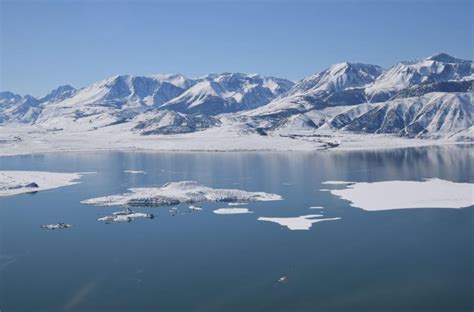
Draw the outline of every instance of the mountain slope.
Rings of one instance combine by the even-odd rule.
[[[201,115],[189,115],[173,111],[163,110],[154,110],[156,111],[151,111],[138,116],[130,122],[137,124],[133,127],[133,131],[135,131],[142,135],[171,134],[176,134],[193,132],[203,130],[218,125],[220,122],[216,119],[209,116]]]
[[[323,108],[328,106],[349,105],[362,103],[366,101],[362,87],[371,83],[382,74],[383,70],[379,66],[356,63],[342,63],[336,64],[321,72],[313,75],[298,82],[285,94],[268,104],[249,113],[254,116],[258,115],[291,114],[294,112],[301,112],[317,108]]]
[[[23,97],[17,94],[9,92],[0,92],[0,123],[33,123],[41,112],[40,106],[40,102],[32,96],[27,95]]]
[[[473,126],[473,107],[472,102],[474,98],[474,93],[470,92],[460,93],[442,93],[434,92],[423,96],[396,100],[373,104],[367,104],[362,111],[359,106],[337,115],[329,122],[329,126],[334,129],[342,130],[361,133],[387,133],[410,137],[428,137],[432,138],[452,135],[469,128]]]

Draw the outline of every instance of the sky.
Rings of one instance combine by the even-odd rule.
[[[77,88],[84,87],[94,82],[118,74],[144,75],[159,73],[180,73],[190,77],[202,76],[214,72],[233,72],[256,73],[298,80],[324,69],[335,63],[347,61],[375,64],[388,67],[400,61],[424,58],[442,51],[461,58],[473,59],[473,0],[467,0],[288,0],[156,0],[113,0],[0,0],[0,90],[40,96],[61,85],[70,84]]]

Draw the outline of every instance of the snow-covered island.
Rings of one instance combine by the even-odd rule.
[[[61,229],[66,229],[71,227],[71,225],[69,224],[64,223],[60,222],[61,223],[51,224],[41,225],[41,228],[46,229],[52,230]]]
[[[365,210],[372,211],[398,209],[429,208],[459,208],[468,207],[474,205],[474,183],[460,183],[439,179],[427,179],[423,181],[385,181],[368,183],[364,182],[353,182],[331,181],[325,182],[326,185],[343,186],[343,188],[331,189],[326,190],[333,194],[351,202],[351,206],[361,208]]]
[[[63,173],[39,171],[0,171],[0,196],[6,196],[15,195],[23,193],[30,193],[72,185],[79,183],[79,180],[82,175],[81,173]]]
[[[119,211],[115,212],[110,215],[96,219],[99,221],[102,221],[108,224],[112,223],[113,222],[132,222],[134,219],[139,218],[153,219],[155,218],[154,214],[150,214],[146,213],[136,212],[129,208],[125,209],[127,210]]]
[[[176,205],[183,203],[218,202],[264,201],[281,200],[281,195],[262,192],[251,192],[234,189],[217,189],[205,186],[195,181],[181,181],[168,183],[160,187],[131,188],[128,193],[94,198],[82,201],[81,203],[86,204],[100,206],[121,206],[144,207],[154,207]]]

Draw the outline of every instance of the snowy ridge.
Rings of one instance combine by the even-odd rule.
[[[344,63],[336,64],[321,72],[304,79],[296,84],[288,93],[288,95],[304,94],[308,94],[309,91],[314,94],[325,92],[331,93],[343,90],[349,88],[362,87],[372,82],[383,73],[383,69],[378,66],[358,63],[349,63]]]
[[[290,81],[282,79],[270,77],[262,77],[258,75],[247,75],[239,73],[225,73],[220,75],[212,74],[205,77],[178,97],[164,104],[162,107],[165,108],[182,112],[195,113],[202,113],[210,115],[214,115],[227,112],[232,112],[254,108],[266,104],[279,95],[289,90],[292,85]]]
[[[405,89],[421,83],[447,81],[469,79],[474,79],[474,70],[471,61],[460,60],[443,53],[441,53],[419,61],[413,62],[405,62],[397,64],[381,75],[373,84],[366,88],[366,92],[371,101],[378,101],[385,100],[394,95],[397,91]]]

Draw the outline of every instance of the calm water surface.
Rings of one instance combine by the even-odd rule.
[[[9,311],[473,311],[473,293],[474,207],[459,209],[417,209],[368,212],[349,206],[348,202],[321,191],[323,181],[331,180],[366,181],[401,180],[417,180],[434,177],[460,182],[474,182],[470,165],[473,153],[470,147],[444,147],[379,151],[298,153],[64,153],[0,158],[0,170],[39,170],[65,172],[94,171],[98,173],[84,176],[81,184],[37,193],[0,198],[0,311]],[[81,205],[80,200],[123,192],[131,187],[156,186],[169,181],[195,180],[209,186],[278,193],[284,197],[283,201],[252,203],[246,205],[256,213],[241,215],[215,215],[212,210],[226,205],[215,203],[203,204],[204,211],[171,216],[166,208],[145,208],[139,210],[155,214],[158,218],[123,224],[105,224],[95,220],[118,209]],[[308,231],[291,231],[275,223],[257,221],[258,217],[297,216],[318,213],[309,206],[324,206],[325,217],[341,217],[341,220],[317,223]],[[61,222],[72,223],[72,228],[60,231],[40,230],[40,224]],[[123,170],[145,170],[148,175],[126,174]],[[283,284],[276,281],[282,276],[288,277]],[[184,212],[188,206],[177,207]]]

